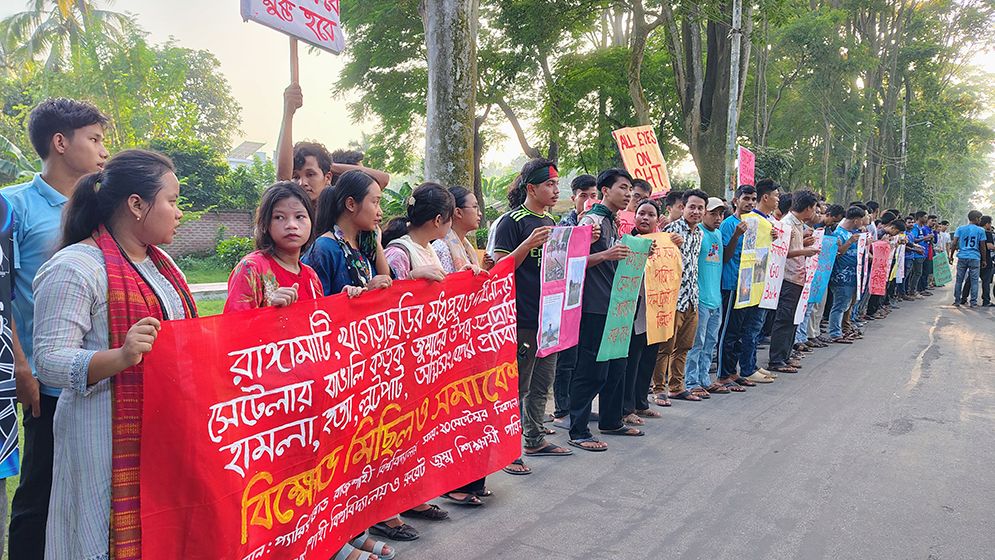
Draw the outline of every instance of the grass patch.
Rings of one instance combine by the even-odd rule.
[[[227,282],[231,269],[222,264],[217,256],[212,255],[210,256],[187,256],[176,259],[177,264],[184,274],[189,284]]]
[[[200,316],[205,317],[221,314],[224,308],[225,300],[221,299],[213,300],[197,301],[197,308]]]

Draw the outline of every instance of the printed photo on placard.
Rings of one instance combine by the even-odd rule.
[[[542,303],[542,315],[540,319],[543,328],[540,343],[540,348],[551,348],[559,343],[560,334],[561,312],[563,308],[563,293],[556,293],[545,296]]]
[[[746,220],[747,226],[747,230],[743,237],[743,242],[742,251],[747,252],[754,251],[757,244],[758,231],[759,225],[758,221],[754,219]]]
[[[744,268],[740,270],[738,286],[738,292],[737,303],[749,303],[751,299],[753,272],[753,268]]]
[[[768,260],[769,250],[768,248],[758,248],[756,251],[756,261],[753,268],[753,278],[752,280],[754,284],[766,282],[766,276]]]
[[[585,274],[586,262],[586,257],[580,257],[578,258],[573,258],[568,261],[567,277],[566,304],[563,309],[571,309],[575,308],[581,304],[581,299]]]
[[[567,252],[572,228],[563,227],[565,228],[554,228],[544,248],[545,257],[544,281],[551,282],[562,280],[566,277]]]

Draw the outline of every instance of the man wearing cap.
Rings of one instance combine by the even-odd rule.
[[[683,192],[683,216],[664,228],[665,232],[679,235],[685,240],[680,248],[683,269],[674,321],[675,328],[674,335],[668,340],[662,343],[658,356],[657,367],[654,373],[654,390],[658,393],[658,399],[666,399],[668,391],[672,398],[691,401],[699,401],[703,398],[693,394],[685,388],[685,369],[688,352],[693,347],[698,321],[697,307],[699,302],[698,273],[699,254],[702,244],[702,232],[698,227],[704,214],[708,196],[701,190],[695,189]]]
[[[710,197],[705,206],[705,213],[702,221],[698,226],[702,235],[702,242],[698,257],[698,282],[699,298],[697,328],[692,349],[688,353],[685,375],[687,389],[693,394],[707,399],[710,393],[730,393],[729,389],[711,381],[709,371],[718,338],[722,315],[721,308],[721,285],[723,244],[719,227],[724,217],[725,204],[720,198]]]

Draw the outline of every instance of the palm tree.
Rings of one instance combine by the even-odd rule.
[[[45,68],[54,69],[62,68],[71,56],[77,53],[88,37],[99,37],[101,41],[118,43],[136,26],[132,17],[126,14],[97,8],[96,2],[89,0],[29,0],[28,9],[5,18],[0,24],[0,40],[4,45],[3,49],[9,58],[22,60],[33,59],[39,56],[47,56]]]

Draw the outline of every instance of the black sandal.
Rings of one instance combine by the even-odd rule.
[[[420,510],[410,509],[402,513],[403,516],[410,517],[419,518],[434,521],[440,521],[448,519],[449,515],[447,511],[443,510],[438,506],[433,504],[427,504],[429,509],[418,511]]]
[[[451,491],[450,493],[446,493],[441,496],[442,498],[464,506],[483,506],[484,504],[477,496],[472,493],[466,493],[465,497],[461,499],[456,498],[453,496]]]
[[[409,525],[403,524],[397,527],[391,527],[384,522],[379,522],[369,528],[369,533],[372,535],[381,536],[394,541],[413,541],[418,539],[419,535],[415,529]]]

